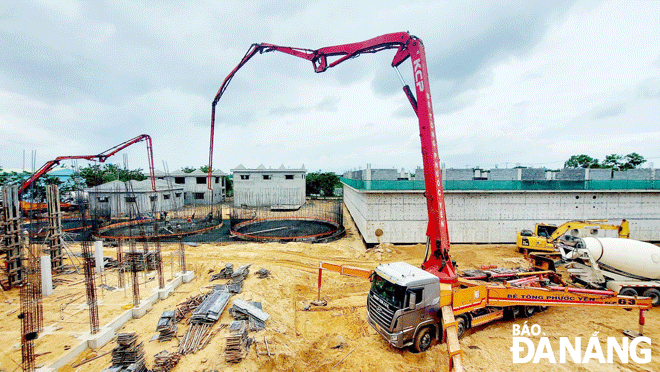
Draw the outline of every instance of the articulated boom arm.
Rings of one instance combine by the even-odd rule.
[[[23,192],[35,181],[45,174],[52,170],[55,166],[59,165],[61,161],[79,159],[93,161],[105,162],[110,157],[122,150],[134,144],[142,141],[146,141],[148,154],[150,177],[153,191],[156,191],[153,158],[153,153],[151,137],[145,134],[142,134],[132,139],[128,140],[105,151],[99,154],[95,155],[65,156],[61,156],[44,164],[44,165],[27,179],[21,186],[18,191],[19,195]]]
[[[316,72],[322,72],[362,53],[374,53],[388,49],[398,49],[392,61],[392,67],[397,67],[410,57],[412,63],[416,96],[406,84],[403,89],[418,117],[424,169],[427,204],[429,223],[427,228],[428,248],[432,247],[432,255],[428,258],[428,249],[423,268],[439,277],[442,281],[451,282],[456,281],[456,274],[449,255],[449,243],[444,198],[440,170],[427,67],[424,47],[421,40],[405,32],[400,32],[380,36],[362,42],[326,47],[315,50],[279,46],[265,43],[252,45],[238,65],[225,79],[213,100],[212,110],[208,186],[211,190],[215,113],[216,105],[236,72],[250,59],[258,53],[278,51],[311,61]]]

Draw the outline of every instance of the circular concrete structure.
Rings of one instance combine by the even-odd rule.
[[[93,236],[97,238],[111,240],[124,239],[147,240],[161,239],[193,235],[206,232],[210,230],[218,229],[223,226],[223,222],[213,219],[172,219],[166,223],[158,221],[157,226],[158,231],[154,233],[154,221],[148,219],[123,222],[112,224],[102,228]]]
[[[232,236],[239,239],[253,241],[279,241],[284,242],[293,241],[316,242],[325,242],[335,240],[340,238],[344,235],[345,231],[343,226],[333,221],[321,219],[305,217],[275,217],[273,218],[266,218],[244,221],[233,225],[231,232]]]

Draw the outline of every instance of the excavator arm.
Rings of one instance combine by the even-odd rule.
[[[146,141],[148,154],[150,177],[153,191],[156,191],[153,158],[153,153],[151,137],[145,134],[143,134],[126,141],[100,153],[95,155],[65,156],[61,156],[47,162],[27,179],[20,187],[18,191],[19,194],[23,193],[31,184],[65,160],[75,160],[79,159],[93,161],[105,162],[110,157],[122,150],[134,144],[142,141]]]
[[[406,84],[403,89],[418,118],[424,170],[428,217],[427,238],[427,256],[422,267],[440,278],[444,282],[455,282],[457,277],[449,252],[450,247],[436,136],[425,52],[423,44],[420,39],[405,32],[399,32],[379,36],[362,42],[325,47],[315,50],[280,46],[264,43],[252,45],[240,62],[225,79],[214,99],[212,105],[211,132],[209,158],[209,171],[207,187],[211,190],[214,133],[216,106],[236,72],[256,54],[277,51],[311,61],[315,72],[320,73],[345,61],[365,53],[374,53],[388,49],[397,49],[391,64],[395,68],[408,59],[411,59],[416,95]]]

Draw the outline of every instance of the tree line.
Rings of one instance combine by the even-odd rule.
[[[604,160],[601,162],[597,159],[584,154],[571,156],[564,164],[564,168],[584,168],[599,169],[628,170],[637,168],[647,160],[642,156],[634,152],[626,155],[611,154],[606,156]]]

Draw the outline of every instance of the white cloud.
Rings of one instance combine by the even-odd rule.
[[[559,167],[571,154],[586,153],[602,158],[605,154],[637,152],[650,159],[660,156],[651,138],[656,138],[660,79],[659,2],[560,3],[556,2],[365,2],[179,2],[155,3],[140,1],[98,3],[43,1],[36,7],[16,2],[0,21],[0,146],[0,167],[21,167],[23,150],[37,150],[39,161],[61,155],[96,153],[144,132],[153,136],[157,168],[165,161],[172,170],[185,166],[200,166],[208,161],[211,100],[227,74],[235,67],[251,43],[262,42],[314,49],[324,46],[362,41],[382,34],[408,30],[422,39],[426,48],[441,160],[452,167],[491,166],[517,163]],[[258,54],[237,73],[217,107],[214,166],[226,171],[237,165],[298,166],[304,163],[307,168],[341,171],[366,165],[414,169],[421,161],[417,121],[401,89],[396,73],[389,68],[394,50],[352,59],[322,74],[314,73],[310,62],[280,53]],[[131,166],[147,168],[143,146],[127,148]],[[405,80],[413,83],[409,62],[399,66]]]

